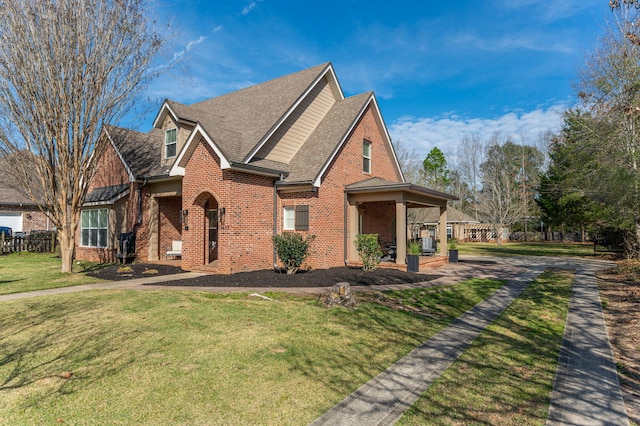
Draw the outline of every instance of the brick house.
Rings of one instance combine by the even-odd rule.
[[[54,228],[48,216],[40,210],[39,206],[23,194],[10,186],[7,182],[0,179],[0,226],[6,226],[12,228],[13,233],[23,233],[28,234],[34,231],[48,231]],[[9,178],[6,174],[3,178]]]
[[[345,98],[331,64],[326,63],[231,93],[189,105],[166,100],[157,114],[152,131],[144,133],[113,127],[104,129],[110,145],[101,157],[81,215],[77,257],[96,260],[114,260],[120,233],[133,232],[136,238],[135,248],[137,261],[162,261],[174,241],[182,241],[182,268],[226,273],[273,268],[277,263],[272,242],[272,235],[284,232],[297,232],[316,235],[307,267],[318,268],[341,266],[358,260],[353,241],[358,233],[378,233],[383,241],[397,246],[398,262],[405,263],[406,251],[407,207],[439,207],[441,221],[446,221],[447,202],[455,197],[405,182],[373,92]]]

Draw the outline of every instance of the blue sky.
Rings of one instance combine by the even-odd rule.
[[[464,136],[477,135],[487,138],[497,131],[504,137],[535,139],[546,129],[558,129],[561,110],[575,103],[572,82],[588,51],[592,49],[611,13],[606,0],[537,0],[437,1],[326,0],[322,2],[270,0],[179,1],[172,3],[163,1],[155,12],[171,19],[178,36],[172,48],[175,55],[182,57],[181,70],[162,77],[149,87],[148,95],[161,100],[167,98],[187,104],[242,88],[328,61],[332,62],[346,96],[374,90],[393,140],[415,150],[421,159],[436,145],[447,154]],[[139,129],[148,130],[153,119],[153,112]]]

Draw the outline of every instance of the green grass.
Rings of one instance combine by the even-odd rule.
[[[397,302],[388,307],[378,303],[362,302],[354,309],[325,309],[314,299],[266,293],[279,301],[271,302],[243,294],[221,295],[198,292],[115,290],[76,293],[2,303],[0,311],[0,425],[54,424],[59,421],[69,424],[302,424],[308,423],[452,321],[453,317],[469,309],[504,284],[495,280],[472,280],[465,283],[429,291],[395,292],[379,296],[385,300],[404,301],[415,306],[410,312]]]
[[[491,255],[500,256],[526,255],[531,256],[594,256],[593,244],[587,243],[562,243],[540,242],[506,242],[499,246],[495,243],[458,243],[458,249],[461,254]]]
[[[468,425],[489,424],[512,425],[539,425],[545,423],[566,317],[573,276],[569,271],[546,271],[533,282],[511,306],[473,342],[469,349],[442,375],[400,420],[399,425],[440,425],[461,424]]]
[[[61,287],[100,282],[99,280],[80,273],[66,274],[61,273],[61,263],[59,258],[50,253],[15,253],[8,255],[0,256],[0,294],[5,294]],[[75,265],[79,273],[96,265],[88,262],[77,261]]]

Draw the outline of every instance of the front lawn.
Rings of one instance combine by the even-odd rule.
[[[25,252],[0,256],[0,294],[5,294],[30,291],[100,282],[102,281],[80,273],[66,274],[61,273],[61,260],[51,253],[31,253]],[[96,265],[78,260],[74,266],[74,272],[82,272]]]
[[[461,254],[508,256],[518,255],[537,256],[594,256],[593,244],[589,243],[564,243],[542,242],[504,242],[499,246],[495,243],[458,243],[457,248]]]
[[[405,309],[404,302],[386,306],[372,302],[361,302],[356,309],[324,309],[317,300],[281,294],[266,294],[279,301],[270,301],[241,294],[221,295],[200,292],[115,290],[86,292],[4,302],[0,306],[0,424],[306,424],[449,323],[453,318],[487,297],[504,284],[494,280],[472,280],[466,283],[406,293],[406,304],[411,303],[413,309]],[[387,295],[400,300],[404,296],[396,292]]]

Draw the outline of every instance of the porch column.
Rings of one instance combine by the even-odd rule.
[[[345,260],[350,262],[358,260],[357,251],[355,241],[357,233],[359,228],[358,223],[358,209],[356,204],[351,202],[347,202],[347,216],[346,221],[347,229],[345,229],[346,239],[347,237],[346,245],[347,253],[345,253]]]
[[[149,209],[148,246],[148,261],[159,261],[159,246],[158,248],[159,240],[159,227],[158,220],[159,216],[158,207],[158,201],[156,197],[151,197],[149,200]]]
[[[402,264],[406,263],[407,233],[407,224],[406,211],[407,213],[406,205],[404,201],[396,201],[396,248],[397,252],[396,263],[398,264]]]
[[[440,246],[440,255],[447,256],[447,208],[446,203],[444,206],[440,206],[439,232]]]

